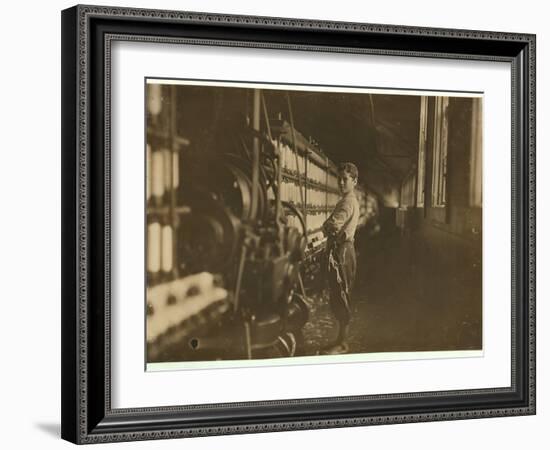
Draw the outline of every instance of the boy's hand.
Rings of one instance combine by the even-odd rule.
[[[333,237],[336,233],[336,230],[331,226],[331,222],[329,221],[325,221],[322,226],[322,230],[325,237],[329,238]]]

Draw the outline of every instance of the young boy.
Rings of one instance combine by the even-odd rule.
[[[350,162],[339,165],[338,182],[342,197],[337,204],[333,212],[323,225],[323,231],[327,238],[327,258],[330,301],[331,309],[339,324],[338,336],[333,346],[323,351],[324,354],[341,354],[348,352],[348,346],[346,342],[348,335],[350,316],[350,297],[355,278],[356,268],[356,257],[354,245],[354,238],[360,214],[360,209],[354,191],[358,178],[358,168]]]

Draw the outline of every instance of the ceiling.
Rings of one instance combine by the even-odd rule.
[[[293,122],[295,127],[304,137],[313,139],[334,162],[352,161],[358,166],[360,174],[359,182],[382,197],[399,190],[402,182],[416,164],[419,135],[420,107],[420,96],[389,94],[349,93],[264,89],[265,111],[262,106],[262,122],[266,116],[281,117],[289,122]],[[182,127],[177,131],[184,136],[191,135],[195,142],[210,142],[216,134],[226,135],[238,121],[251,116],[253,89],[232,87],[178,86],[177,98],[179,123]]]
[[[420,97],[408,95],[328,93],[289,91],[294,126],[305,136],[314,139],[328,156],[335,162],[350,161],[358,166],[360,173],[360,179],[367,187],[381,195],[399,188],[403,180],[416,165],[419,137]],[[266,101],[270,110],[274,108],[279,110],[283,117],[290,117],[288,101],[282,101],[280,92],[266,92]]]

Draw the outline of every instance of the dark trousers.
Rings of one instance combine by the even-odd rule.
[[[351,306],[351,296],[356,274],[356,255],[354,245],[352,241],[336,242],[329,241],[327,247],[329,293],[330,297],[330,305],[333,313],[342,326],[346,326],[350,322]]]

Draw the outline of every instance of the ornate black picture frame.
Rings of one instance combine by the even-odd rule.
[[[62,437],[78,444],[352,426],[535,414],[535,35],[526,34],[408,27],[401,26],[287,19],[88,6],[76,6],[62,12]],[[110,46],[116,40],[226,46],[257,48],[441,58],[457,60],[503,61],[511,64],[512,84],[511,146],[512,150],[512,261],[511,386],[484,389],[250,402],[127,409],[113,409],[111,405],[111,314],[110,153]]]

